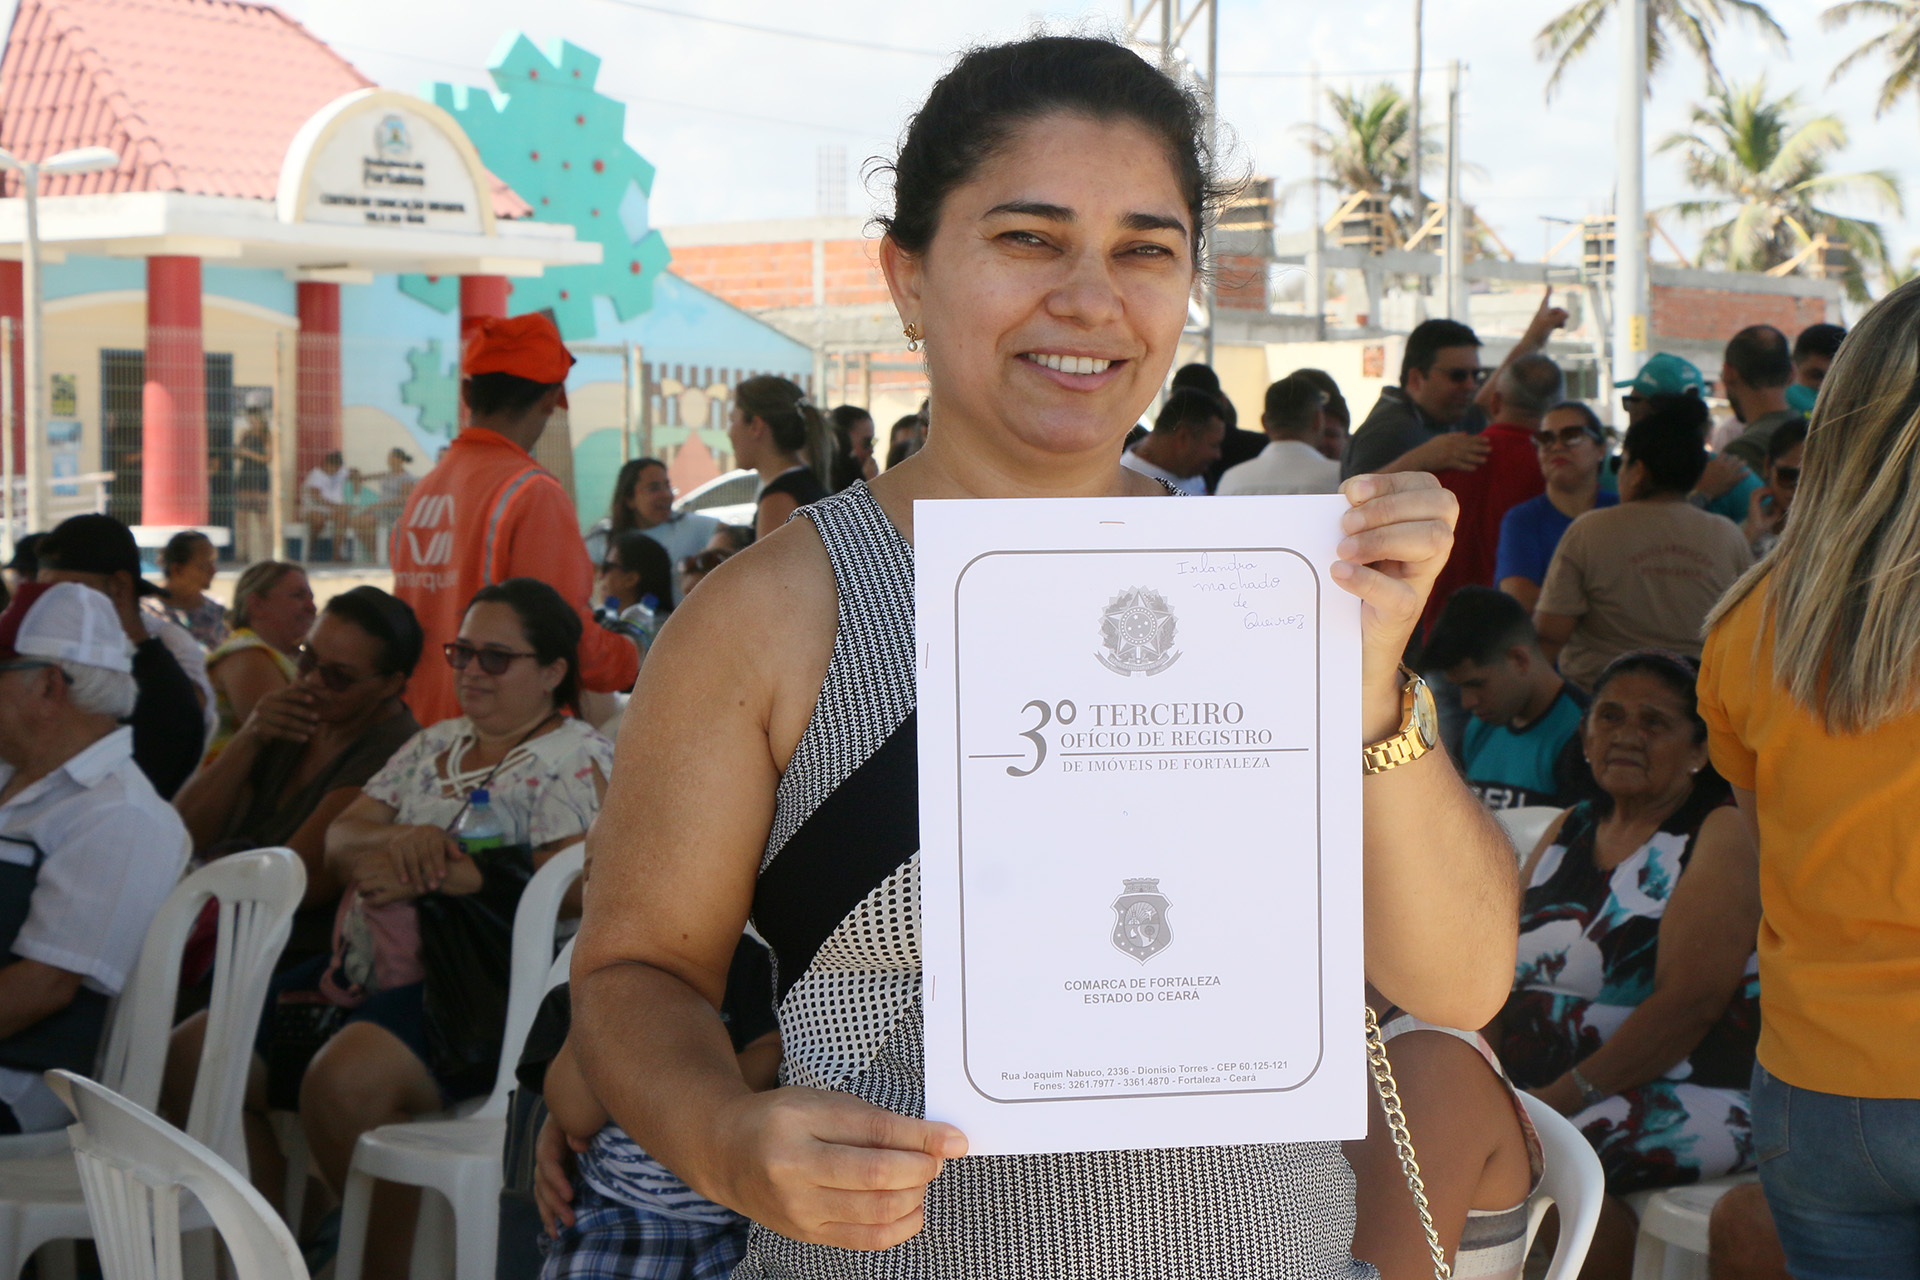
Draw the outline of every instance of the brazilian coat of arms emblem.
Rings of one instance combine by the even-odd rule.
[[[1163,594],[1149,588],[1134,587],[1120,591],[1102,611],[1101,633],[1105,651],[1095,655],[1104,666],[1118,674],[1151,676],[1167,669],[1181,656],[1173,646],[1178,624]]]
[[[1158,878],[1126,878],[1124,882],[1124,891],[1114,902],[1115,921],[1111,937],[1114,946],[1143,964],[1171,944],[1171,935],[1167,920],[1169,900],[1158,890]]]

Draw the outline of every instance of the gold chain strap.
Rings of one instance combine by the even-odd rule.
[[[1436,1280],[1451,1280],[1451,1268],[1447,1261],[1433,1220],[1418,1163],[1376,1015],[1371,1007],[1365,1007],[1367,1054],[1373,1078],[1396,1149],[1399,1161],[1414,1201],[1432,1259]]]

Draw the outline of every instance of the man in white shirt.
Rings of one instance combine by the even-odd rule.
[[[314,467],[302,481],[299,496],[301,513],[308,526],[309,540],[307,550],[308,558],[312,558],[312,547],[331,520],[334,525],[336,541],[343,537],[346,530],[346,518],[351,514],[347,509],[347,488],[350,477],[341,452],[333,451],[326,454],[320,465]],[[340,556],[336,547],[335,558]]]
[[[1297,373],[1270,385],[1266,392],[1261,423],[1271,440],[1257,457],[1231,468],[1223,475],[1217,491],[1221,495],[1288,494],[1330,494],[1338,491],[1340,466],[1337,459],[1327,457],[1319,447],[1329,436],[1324,388]]]
[[[1151,433],[1132,449],[1122,453],[1122,466],[1164,482],[1183,493],[1194,496],[1206,495],[1205,471],[1219,458],[1226,429],[1225,417],[1218,400],[1209,393],[1191,387],[1173,390],[1162,406]]]
[[[41,1078],[52,1067],[91,1072],[110,1001],[130,979],[148,928],[185,866],[188,836],[178,815],[157,794],[132,758],[132,731],[118,722],[132,711],[136,696],[130,647],[113,604],[101,593],[79,583],[25,585],[0,618],[0,950],[0,1133],[44,1131],[66,1123],[66,1113]]]

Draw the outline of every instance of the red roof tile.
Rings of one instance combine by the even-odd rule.
[[[121,153],[122,163],[114,172],[44,180],[46,195],[134,191],[169,191],[272,200],[286,148],[305,120],[327,102],[373,83],[305,28],[272,6],[231,0],[22,0],[0,62],[0,147],[30,161],[81,146],[109,146]],[[504,184],[493,178],[495,214],[522,216],[529,208]],[[18,178],[7,174],[3,194],[18,194]]]

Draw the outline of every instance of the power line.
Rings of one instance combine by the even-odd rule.
[[[871,51],[943,59],[951,56],[951,51],[945,51],[894,45],[878,42],[831,36],[805,31],[772,27],[679,10],[635,0],[603,0],[604,3],[665,16],[753,32],[759,34]]]
[[[600,87],[616,91],[623,102],[633,102],[740,119],[761,123],[782,125],[858,137],[867,136],[871,131],[787,117],[771,117],[736,110],[677,100],[624,94],[618,84],[606,83]],[[470,64],[402,51],[385,49],[341,41],[329,41],[332,46],[380,56],[398,58],[418,63],[448,68],[472,76],[485,76],[486,70]]]
[[[1338,79],[1371,76],[1395,76],[1412,74],[1412,68],[1399,68],[1395,69],[1296,71],[1224,71],[1219,73],[1221,78],[1250,79],[1310,79],[1316,76],[1325,79]]]

